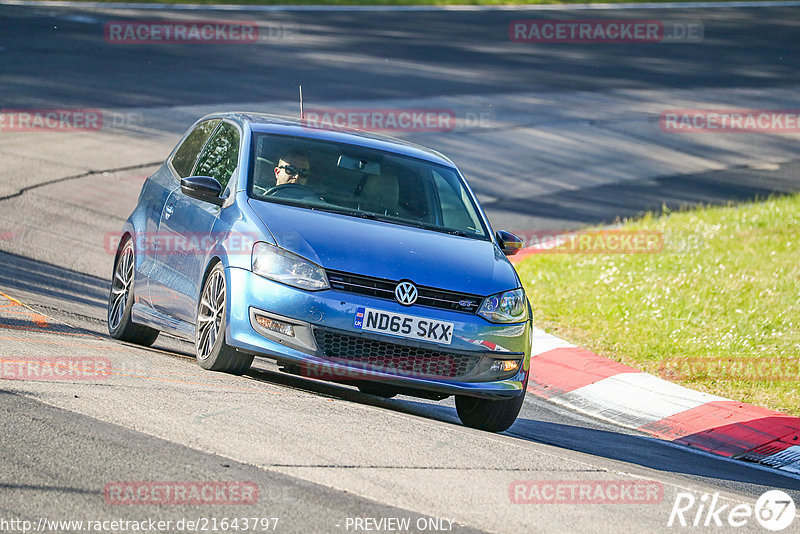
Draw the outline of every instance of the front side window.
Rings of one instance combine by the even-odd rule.
[[[216,179],[221,185],[224,190],[238,164],[239,148],[239,142],[240,138],[238,130],[231,124],[223,122],[206,145],[201,154],[194,172],[194,176],[208,176]]]
[[[194,130],[190,133],[176,151],[171,162],[173,167],[181,178],[189,177],[199,154],[209,137],[219,123],[218,119],[213,120],[205,121],[196,126]]]
[[[473,204],[469,200],[467,191],[455,173],[441,173],[432,171],[433,182],[437,192],[442,215],[442,222],[444,226],[454,228],[467,228],[471,230],[476,230],[474,225],[478,217]]]
[[[271,134],[254,133],[248,190],[251,197],[261,201],[286,203],[298,206],[439,231],[472,238],[487,239],[489,234],[480,217],[476,202],[454,168],[384,151],[342,143]]]

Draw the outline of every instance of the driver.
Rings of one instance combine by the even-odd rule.
[[[293,151],[281,157],[278,161],[278,163],[274,170],[276,178],[276,186],[291,184],[296,184],[305,186],[310,174],[310,166],[308,158],[303,154],[299,152]]]

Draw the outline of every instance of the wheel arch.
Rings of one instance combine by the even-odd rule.
[[[117,244],[115,254],[113,268],[115,272],[120,255],[124,246],[128,240],[132,239],[130,231],[124,230],[121,234]],[[136,252],[135,247],[134,248],[134,252]]]
[[[209,258],[207,263],[202,277],[200,281],[198,299],[200,298],[199,296],[201,295],[206,282],[211,272],[217,264],[222,264],[225,270],[226,266],[222,259],[218,255],[214,255]],[[228,290],[228,285],[226,282],[226,293]]]

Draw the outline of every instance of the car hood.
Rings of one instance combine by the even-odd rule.
[[[485,296],[518,287],[519,281],[513,267],[494,243],[427,230],[322,211],[250,199],[250,206],[269,229],[278,246],[295,253],[328,269],[393,280],[408,279],[419,285]]]

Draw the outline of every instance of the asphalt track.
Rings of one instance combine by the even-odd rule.
[[[0,108],[100,107],[121,120],[98,132],[0,133],[0,350],[3,358],[51,355],[109,358],[113,374],[97,380],[5,380],[1,381],[0,519],[122,519],[255,516],[281,518],[277,529],[286,532],[347,532],[347,518],[425,517],[454,520],[453,530],[557,532],[672,531],[666,524],[677,492],[720,493],[725,503],[751,503],[768,488],[781,488],[800,500],[800,479],[688,451],[528,398],[515,426],[498,436],[460,427],[451,401],[435,403],[409,398],[378,400],[351,388],[284,375],[264,360],[241,378],[202,372],[191,359],[191,346],[163,335],[151,350],[114,342],[105,335],[104,314],[112,258],[104,244],[132,209],[141,182],[189,124],[206,111],[234,106],[294,113],[295,85],[302,83],[307,101],[337,107],[448,107],[463,120],[453,132],[438,134],[397,133],[441,149],[461,165],[499,226],[530,230],[608,221],[666,203],[725,202],[798,189],[795,135],[677,137],[657,130],[660,109],[703,105],[774,109],[797,109],[798,11],[794,8],[592,12],[591,17],[702,20],[705,31],[703,43],[672,45],[523,45],[507,42],[507,24],[515,18],[534,18],[530,12],[433,13],[226,13],[223,17],[293,28],[293,35],[252,45],[112,46],[102,40],[103,23],[119,19],[221,19],[213,12],[180,13],[0,6]],[[105,503],[102,488],[115,481],[252,481],[260,487],[258,503],[247,506],[121,506]],[[507,491],[514,480],[653,481],[663,484],[663,499],[653,504],[512,504]],[[536,18],[586,18],[585,12],[536,12]],[[471,126],[466,119],[486,112],[487,122]],[[755,522],[738,531],[760,530]]]

